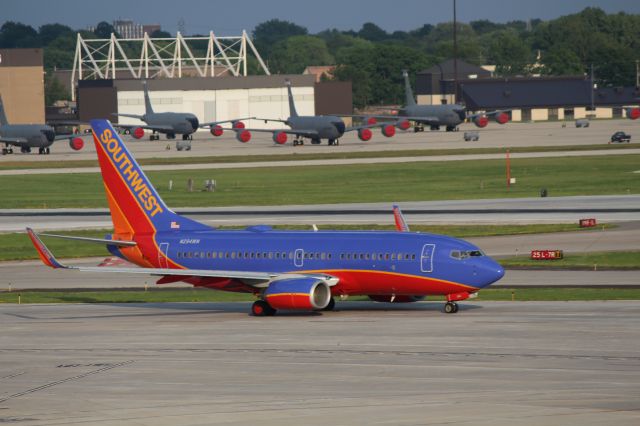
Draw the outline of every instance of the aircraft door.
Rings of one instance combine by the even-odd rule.
[[[160,244],[160,250],[158,253],[158,262],[161,268],[168,268],[168,254],[169,244],[168,242],[164,242]]]
[[[421,258],[420,257],[421,267],[421,271],[429,273],[433,271],[433,257],[435,249],[435,244],[425,244],[422,249]]]
[[[304,258],[304,250],[302,249],[296,249],[294,253],[294,265],[297,267],[301,267],[303,266]]]

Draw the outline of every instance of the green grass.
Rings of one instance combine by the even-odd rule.
[[[517,178],[517,184],[506,189],[504,160],[433,162],[275,168],[253,168],[210,170],[176,170],[147,173],[169,206],[194,207],[378,202],[396,202],[422,200],[469,199],[512,197],[537,197],[541,188],[547,188],[550,196],[630,194],[640,193],[640,180],[634,171],[640,170],[640,155],[601,157],[533,158],[512,160],[512,176]],[[38,208],[107,207],[100,175],[95,174],[66,174],[32,175],[0,177],[0,208]],[[192,177],[199,189],[206,179],[216,179],[217,192],[186,192],[186,181]],[[174,181],[174,191],[167,191],[169,179]]]
[[[137,161],[142,165],[172,165],[201,163],[230,163],[276,161],[288,161],[330,159],[376,158],[385,157],[409,157],[447,155],[476,154],[487,154],[504,153],[506,148],[482,148],[464,147],[466,148],[383,151],[351,152],[305,153],[300,153],[265,155],[208,156],[196,157],[144,158]],[[36,161],[9,161],[0,162],[0,170],[41,168],[98,167],[97,160],[74,160],[50,162]],[[556,146],[526,147],[511,147],[509,152],[516,153],[573,151],[634,149],[636,145],[626,144],[611,145],[607,144],[600,145],[578,145]]]
[[[630,251],[628,252],[596,252],[581,254],[565,254],[563,259],[553,260],[533,260],[524,256],[506,258],[499,260],[500,264],[507,268],[520,267],[526,268],[579,269],[640,269],[640,251]]]
[[[542,224],[538,225],[454,225],[450,226],[442,225],[431,226],[421,225],[414,225],[411,229],[417,232],[427,232],[448,235],[461,238],[484,236],[506,235],[593,230],[595,228],[580,228],[575,224]],[[73,241],[42,236],[44,241],[57,258],[80,257],[107,256],[107,251],[103,245],[90,243],[79,243]],[[39,258],[25,232],[0,234],[0,261],[35,259]],[[394,225],[365,225],[318,225],[319,230],[396,230]],[[98,229],[96,230],[61,231],[50,233],[74,236],[101,238],[114,231],[107,229]],[[282,225],[273,227],[277,229],[311,229],[306,225]],[[614,225],[604,224],[597,229],[614,227]],[[230,229],[239,227],[221,227],[221,229]],[[389,221],[393,220],[390,213]]]
[[[247,302],[255,300],[254,295],[216,291],[205,289],[163,289],[150,287],[148,291],[139,290],[69,291],[9,291],[0,292],[0,303],[141,303],[196,302]],[[640,300],[640,289],[626,288],[519,288],[517,289],[488,289],[480,291],[477,299],[473,299],[463,303],[472,303],[476,301],[577,301],[600,300]],[[426,298],[427,301],[443,301],[444,297],[436,296]],[[349,301],[364,301],[369,299],[362,297],[353,297]],[[337,303],[338,309],[340,309],[340,302]]]

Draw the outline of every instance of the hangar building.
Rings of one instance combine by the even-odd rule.
[[[45,123],[43,51],[38,48],[28,48],[26,49],[0,49],[0,92],[8,121],[13,124]]]

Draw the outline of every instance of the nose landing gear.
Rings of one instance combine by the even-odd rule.
[[[448,314],[457,313],[459,308],[457,303],[453,302],[447,302],[444,307],[444,312]]]

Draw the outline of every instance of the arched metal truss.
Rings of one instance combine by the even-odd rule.
[[[245,30],[241,36],[233,36],[219,37],[210,32],[208,37],[184,37],[178,32],[175,38],[151,38],[145,33],[143,38],[129,39],[117,39],[113,33],[109,39],[85,39],[78,32],[73,68],[71,76],[71,87],[76,87],[77,80],[122,78],[122,72],[128,73],[127,78],[147,79],[158,78],[182,78],[184,69],[189,68],[190,74],[202,77],[213,77],[230,74],[234,76],[247,75],[247,53],[249,48],[267,76],[271,74]]]

